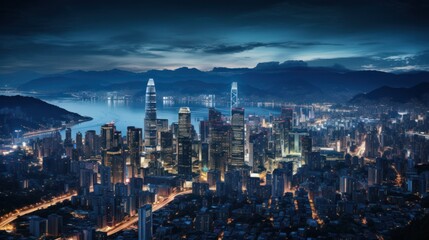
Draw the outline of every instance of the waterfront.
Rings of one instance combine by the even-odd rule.
[[[81,100],[69,98],[65,99],[43,99],[43,100],[72,112],[78,113],[83,116],[88,116],[93,118],[93,120],[75,125],[71,128],[74,133],[79,132],[84,133],[89,130],[95,130],[99,133],[101,125],[111,122],[114,122],[117,129],[125,134],[127,126],[133,126],[143,128],[144,111],[145,109],[143,102],[124,101],[118,100],[95,101]],[[158,101],[157,108],[157,119],[168,119],[169,123],[177,122],[179,108],[186,105],[171,105],[165,106]],[[208,108],[202,105],[190,105],[191,112],[192,116],[191,121],[196,131],[199,132],[199,121],[201,121],[208,118]],[[279,114],[279,108],[245,107],[245,116],[252,115],[266,116]],[[229,107],[225,106],[215,107],[226,116],[229,116]]]

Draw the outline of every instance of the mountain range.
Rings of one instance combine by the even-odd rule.
[[[143,95],[146,85],[147,79],[154,78],[156,83],[157,91],[161,95],[175,94],[175,96],[180,95],[218,94],[226,96],[232,81],[238,82],[240,97],[256,100],[277,100],[301,102],[324,101],[335,101],[346,102],[357,94],[370,91],[382,86],[399,87],[411,87],[419,83],[429,81],[429,72],[416,72],[394,73],[375,71],[352,71],[338,65],[330,67],[310,67],[301,61],[289,61],[284,63],[273,62],[261,63],[253,68],[215,68],[209,71],[201,71],[195,68],[188,68],[184,67],[173,70],[150,70],[138,73],[116,69],[105,71],[70,71],[58,74],[47,75],[26,81],[19,81],[11,85],[22,91],[32,91],[48,94],[59,94],[83,91],[116,91],[139,97]],[[3,85],[4,77],[0,76],[1,85]]]

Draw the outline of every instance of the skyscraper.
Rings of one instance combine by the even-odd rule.
[[[98,147],[99,147],[98,135],[96,134],[95,130],[87,130],[85,134],[85,156],[86,158],[90,158],[91,156],[95,156],[99,151]]]
[[[233,108],[231,112],[232,117],[231,118],[231,166],[234,167],[242,167],[244,164],[244,108]]]
[[[178,132],[178,150],[177,154],[178,160],[178,173],[184,176],[188,179],[191,179],[192,175],[192,144],[191,133],[192,129],[191,122],[191,113],[189,107],[181,107],[178,114],[179,115]]]
[[[312,140],[311,136],[307,135],[305,135],[301,137],[301,155],[304,160],[306,164],[308,164],[310,155],[312,151]]]
[[[115,131],[113,136],[112,145],[113,148],[121,148],[123,144],[122,133],[121,131]]]
[[[156,101],[156,95],[155,84],[153,79],[149,79],[146,90],[145,116],[144,123],[144,127],[145,147],[148,149],[153,149],[156,147],[157,141],[157,128]]]
[[[160,138],[161,154],[161,158],[165,164],[172,165],[176,162],[174,161],[173,160],[173,153],[175,153],[174,149],[173,148],[173,135],[172,131],[168,131],[164,132],[160,132]]]
[[[120,183],[124,183],[125,181],[125,170],[126,166],[125,163],[126,163],[122,152],[121,149],[115,148],[114,149],[108,150],[105,154],[102,159],[103,165],[111,168],[111,181],[113,184]]]
[[[209,130],[209,121],[200,121],[200,139],[202,143],[207,142],[208,138]]]
[[[72,133],[71,128],[67,128],[65,132],[65,139],[63,143],[64,143],[64,147],[66,156],[70,158],[72,157],[74,148],[73,147],[72,136],[71,138]]]
[[[108,123],[101,126],[101,147],[104,151],[109,149],[113,147],[113,143],[114,133],[116,129],[114,123]]]
[[[139,240],[148,240],[152,239],[152,206],[149,204],[147,204],[140,208],[139,207],[138,216],[138,228]]]
[[[230,126],[225,124],[222,120],[221,113],[214,108],[210,108],[209,111],[209,170],[215,170],[219,171],[222,179],[224,178],[225,173],[226,169],[226,165],[230,157]]]
[[[273,171],[272,178],[272,194],[273,198],[281,198],[290,186],[290,177],[287,170],[278,168]]]
[[[72,133],[71,128],[66,128],[65,135],[64,146],[72,145],[72,136],[71,138]]]
[[[285,121],[286,123],[286,128],[289,130],[291,130],[293,123],[293,109],[289,108],[282,108],[281,111],[281,119]]]
[[[232,109],[233,108],[238,107],[238,89],[237,82],[233,82],[231,86],[231,111]]]
[[[84,148],[83,147],[83,139],[82,134],[81,132],[77,132],[76,135],[76,150],[78,151],[78,155],[81,156],[82,156]]]
[[[128,127],[127,128],[127,143],[129,151],[129,155],[132,171],[132,175],[134,178],[137,174],[138,169],[140,168],[140,154],[142,142],[142,129],[140,128],[135,128],[134,126],[130,126]]]

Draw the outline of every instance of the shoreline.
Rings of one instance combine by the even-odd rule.
[[[92,121],[93,119],[94,118],[90,117],[85,116],[84,119],[80,119],[79,121],[71,123],[68,123],[60,127],[52,128],[48,129],[44,129],[36,131],[27,132],[23,134],[21,138],[24,139],[31,139],[35,137],[42,136],[51,133],[64,130],[67,128],[75,126],[82,123]]]

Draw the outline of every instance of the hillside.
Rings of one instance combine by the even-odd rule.
[[[67,124],[71,124],[91,120],[91,118],[82,116],[76,113],[71,112],[33,97],[15,96],[0,96],[0,138],[9,138],[11,133],[15,130],[21,130],[24,132],[61,127],[63,122]]]
[[[397,88],[385,86],[376,89],[368,93],[364,94],[359,94],[350,100],[350,103],[355,104],[380,103],[403,103],[401,104],[410,103],[417,103],[429,106],[429,82],[424,82],[409,88]]]

